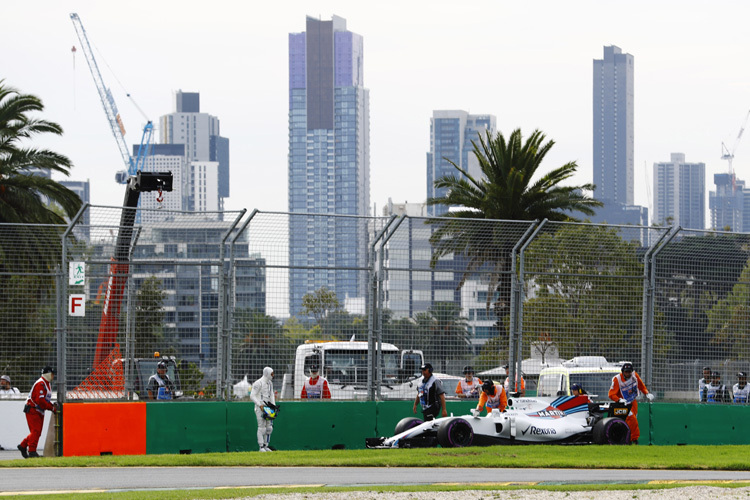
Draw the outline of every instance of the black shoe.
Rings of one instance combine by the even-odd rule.
[[[24,459],[28,458],[29,456],[28,452],[27,454],[27,449],[26,447],[19,444],[17,447],[19,451],[20,451]]]
[[[31,451],[33,452],[29,452],[28,455],[29,458],[38,458],[40,457],[38,453],[35,451]]]

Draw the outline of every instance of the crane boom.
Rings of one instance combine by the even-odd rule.
[[[722,154],[721,159],[728,161],[728,173],[732,174],[733,172],[732,161],[733,163],[734,154],[737,147],[743,134],[744,130],[750,116],[750,109],[746,115],[742,125],[738,133],[733,146],[732,145],[731,151],[722,141]]]
[[[125,165],[125,171],[117,172],[116,177],[117,182],[123,184],[127,183],[129,178],[136,175],[137,171],[143,168],[148,151],[153,131],[153,124],[149,120],[144,128],[139,153],[136,159],[131,156],[124,136],[126,132],[113,96],[110,90],[105,84],[95,58],[85,29],[77,13],[71,13],[70,17],[73,23],[101,101],[109,124],[116,141],[121,156]]]
[[[99,69],[90,44],[84,27],[77,13],[71,13],[70,17],[73,23],[101,101],[109,124],[116,141],[127,171],[129,172],[133,163],[132,159],[128,151],[127,144],[124,138],[125,133],[125,129],[118,111],[117,106],[110,90],[105,84]]]

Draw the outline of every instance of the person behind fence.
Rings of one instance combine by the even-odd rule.
[[[447,417],[445,397],[445,392],[441,381],[433,375],[433,369],[431,363],[426,363],[420,367],[422,374],[422,381],[418,384],[417,393],[413,406],[413,413],[417,414],[417,404],[421,405],[423,417],[425,421],[435,419],[439,414],[443,417]]]
[[[257,439],[260,452],[268,452],[273,451],[270,447],[270,438],[273,431],[273,420],[275,419],[278,409],[276,405],[273,384],[274,370],[270,367],[264,367],[262,376],[252,384],[250,395],[251,400],[255,403],[255,411],[257,423]]]
[[[746,404],[750,402],[749,398],[750,392],[750,385],[747,384],[747,374],[744,372],[738,372],[737,377],[739,382],[733,385],[733,402],[740,404]]]
[[[51,399],[52,394],[51,387],[51,383],[54,378],[55,372],[50,366],[45,366],[42,370],[41,376],[33,385],[23,410],[26,415],[27,424],[30,432],[17,447],[24,458],[39,457],[37,451],[37,447],[41,434],[44,422],[44,417],[45,411],[57,412],[57,404],[52,404]]]
[[[504,388],[506,392],[517,392],[520,397],[525,396],[526,390],[525,385],[525,381],[522,375],[517,372],[515,377],[517,382],[520,376],[520,390],[519,388],[519,384],[515,382],[513,390],[511,390],[509,377],[506,376],[504,383]],[[509,371],[509,365],[505,365],[504,368],[507,374]]]
[[[303,386],[300,397],[303,399],[330,399],[331,395],[327,380],[325,377],[319,376],[319,370],[317,365],[311,365],[310,370],[311,376],[307,378]]]
[[[726,403],[731,401],[726,386],[721,381],[721,375],[717,370],[711,373],[711,382],[706,387],[706,403]]]
[[[488,414],[492,412],[492,410],[496,408],[501,412],[503,412],[507,406],[507,393],[503,386],[497,385],[491,380],[485,380],[482,386],[482,392],[479,398],[478,404],[476,408],[471,411],[472,415],[477,416],[481,413],[482,409],[486,408]]]
[[[12,386],[11,378],[7,375],[2,375],[0,378],[0,397],[7,397],[21,394],[18,388]]]
[[[167,365],[165,361],[159,361],[157,365],[157,373],[150,377],[147,386],[148,397],[152,400],[156,399],[161,400],[169,400],[173,399],[175,387],[174,384],[167,374]]]
[[[636,400],[639,394],[644,393],[649,401],[653,401],[655,396],[649,392],[639,375],[634,371],[633,364],[629,362],[624,362],[621,368],[621,373],[613,377],[611,386],[608,395],[611,400],[617,402],[624,404],[630,404],[631,407],[626,419],[626,422],[631,432],[631,444],[638,444],[640,433],[637,418],[638,404]]]
[[[463,370],[464,378],[459,381],[456,387],[455,394],[460,398],[470,398],[475,399],[479,397],[479,393],[481,390],[482,381],[478,378],[474,376],[474,369],[470,366],[465,366]]]
[[[702,370],[703,374],[703,378],[699,379],[698,384],[698,400],[701,402],[706,402],[706,386],[710,384],[712,372],[710,366],[704,366]]]
[[[591,400],[587,392],[583,388],[580,384],[576,383],[575,383],[570,386],[571,394],[571,395],[576,396],[585,396],[591,403]]]

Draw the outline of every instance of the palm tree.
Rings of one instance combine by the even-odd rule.
[[[72,218],[80,208],[82,202],[76,194],[52,179],[33,174],[35,169],[48,169],[68,175],[72,162],[65,156],[49,150],[29,147],[22,143],[40,134],[47,133],[62,135],[62,129],[57,123],[28,116],[32,113],[42,111],[44,106],[38,97],[21,93],[0,80],[0,223],[20,224],[3,226],[0,241],[0,263],[13,263],[13,268],[29,271],[49,270],[59,263],[60,239],[59,232],[47,229],[30,228],[25,224],[64,224],[65,220],[59,211]]]
[[[510,302],[511,251],[519,238],[501,225],[498,220],[527,221],[547,219],[554,221],[578,221],[572,214],[577,211],[592,216],[595,208],[603,205],[584,193],[594,189],[594,185],[564,186],[559,185],[573,176],[577,168],[576,162],[569,162],[533,180],[542,161],[555,143],[551,139],[545,143],[545,135],[536,129],[524,143],[520,129],[515,129],[507,139],[499,131],[494,138],[488,131],[485,137],[479,136],[479,144],[473,142],[475,156],[483,175],[477,180],[465,170],[448,160],[461,175],[447,175],[435,181],[435,188],[444,190],[445,195],[429,199],[427,204],[457,207],[444,215],[447,219],[432,219],[427,222],[438,226],[429,239],[434,249],[431,264],[434,268],[441,257],[451,254],[460,255],[467,260],[467,266],[459,286],[473,273],[484,270],[490,277],[488,293],[488,309],[494,295],[495,312],[499,319],[508,314]],[[488,221],[469,221],[465,219],[484,219]]]
[[[0,223],[27,223],[61,224],[66,221],[45,203],[48,200],[59,205],[68,217],[73,217],[81,206],[81,200],[75,193],[53,180],[32,173],[34,168],[55,170],[67,176],[72,165],[70,160],[65,156],[49,150],[26,147],[20,143],[42,133],[62,134],[62,128],[54,122],[30,117],[30,113],[43,111],[42,101],[36,96],[21,93],[0,80]]]

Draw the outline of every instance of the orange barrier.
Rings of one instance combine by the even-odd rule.
[[[124,403],[65,403],[63,410],[63,456],[82,456],[107,454],[120,455],[141,455],[146,453],[146,403],[122,402]]]

